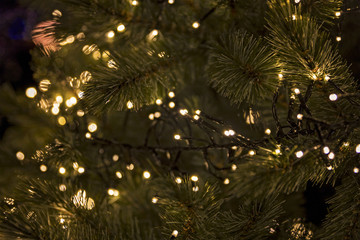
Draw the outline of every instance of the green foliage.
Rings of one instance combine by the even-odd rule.
[[[230,99],[231,103],[238,104],[244,102],[254,104],[261,99],[271,96],[278,84],[277,76],[280,71],[277,60],[273,53],[263,40],[257,39],[253,36],[249,34],[240,32],[234,32],[227,35],[223,36],[219,42],[213,45],[208,70],[211,78],[210,83],[220,94]]]

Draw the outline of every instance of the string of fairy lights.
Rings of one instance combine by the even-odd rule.
[[[39,107],[57,117],[57,122],[60,126],[64,126],[68,123],[66,117],[62,113],[62,109],[68,109],[77,105],[79,99],[83,98],[83,93],[80,89],[80,84],[85,84],[92,79],[90,71],[84,71],[80,74],[79,79],[70,76],[66,80],[73,89],[72,94],[67,94],[67,98],[59,94],[52,98],[44,100],[42,96],[39,102]],[[191,120],[198,125],[203,113],[199,108],[190,115],[188,109],[182,108],[178,109],[175,102],[175,91],[170,91],[167,96],[169,100],[165,102],[165,100],[160,98],[155,100],[154,104],[160,107],[166,103],[166,107],[171,110],[175,110],[182,116]],[[111,58],[109,51],[105,50],[102,53],[96,44],[82,46],[82,52],[86,55],[91,55],[94,60],[102,59],[107,61],[108,68],[117,68],[116,64]],[[91,210],[95,205],[94,199],[87,196],[86,190],[80,189],[72,198],[73,204],[77,207]],[[37,96],[39,91],[44,93],[48,91],[52,82],[48,79],[44,79],[39,82],[38,91],[35,87],[30,87],[26,89],[25,94],[28,98],[38,100]],[[235,150],[240,146],[236,140],[245,138],[240,134],[236,133],[232,128],[226,128],[221,131],[223,136],[234,140],[234,145],[230,148]],[[118,34],[124,33],[127,29],[124,23],[120,23],[114,28],[117,30],[110,30],[105,33],[106,39],[113,39]],[[93,137],[99,129],[96,121],[89,121],[87,127],[87,131],[84,135],[86,139],[93,140]],[[331,76],[323,72],[311,72],[309,78],[315,81],[322,81],[327,82],[331,81]],[[74,42],[85,38],[85,34],[81,32],[75,36],[71,35],[67,37],[58,44],[63,47]],[[321,153],[326,156],[328,160],[334,160],[336,154],[326,144],[320,147]],[[189,178],[193,185],[192,191],[196,192],[199,191],[199,176],[193,175]],[[189,137],[179,131],[175,131],[173,137],[174,141],[186,141]],[[339,98],[346,97],[346,93],[330,93],[328,97],[330,102],[336,102]],[[159,110],[149,114],[147,118],[151,121],[156,121],[162,117],[162,112]],[[158,29],[153,29],[145,38],[150,41],[155,40],[160,33]],[[350,144],[355,153],[360,154],[360,144],[354,145],[344,141],[343,146],[350,150]],[[83,174],[86,170],[85,166],[80,166],[78,162],[73,162],[73,169],[79,174]],[[107,189],[107,194],[111,197],[120,197],[120,191],[113,187]],[[293,88],[291,92],[291,99],[301,98],[301,92],[299,88]],[[293,153],[295,158],[300,159],[304,157],[309,151],[299,150]],[[340,18],[343,13],[350,12],[359,7],[349,8],[344,11],[336,11],[334,14],[336,18]],[[144,170],[141,177],[145,180],[150,180],[152,177],[150,170]],[[17,160],[22,161],[26,159],[25,155],[21,150],[15,153]],[[63,166],[59,166],[58,173],[63,176],[67,174],[68,170]],[[191,22],[192,29],[199,29],[201,20]],[[273,152],[276,155],[282,155],[281,145],[277,145]],[[257,154],[257,149],[248,149],[247,156],[251,157]],[[122,179],[124,175],[121,171],[117,170],[114,174],[117,179]],[[130,110],[134,108],[134,104],[131,100],[127,100],[126,107]],[[83,117],[85,114],[85,110],[79,109],[75,112],[78,117]],[[180,184],[184,183],[183,178],[176,176],[174,180],[176,184]],[[300,112],[296,116],[297,120],[301,121],[305,119],[304,113]],[[264,134],[270,138],[272,137],[272,132],[270,128],[266,128]],[[40,172],[46,172],[49,168],[44,164],[40,164]],[[63,192],[67,190],[66,184],[59,184],[59,190]],[[157,204],[159,200],[159,196],[154,196],[151,200],[152,204]],[[58,10],[54,10],[53,15],[60,18],[63,14]],[[135,165],[131,163],[126,165],[126,169],[130,171],[134,169]],[[112,156],[113,162],[118,162],[120,157],[117,153]],[[174,230],[171,235],[172,239],[177,237],[179,233],[178,230]],[[131,5],[135,7],[141,3],[136,0],[131,0]],[[236,171],[237,165],[231,163],[230,171]],[[65,224],[67,219],[63,216],[60,216],[60,223]],[[230,178],[223,178],[223,184],[230,184]],[[327,170],[334,170],[334,166],[328,163]],[[360,171],[358,167],[354,167],[353,171],[356,175]],[[293,13],[292,20],[296,21],[300,18]],[[247,120],[248,124],[254,123],[250,113],[250,118]],[[278,77],[280,81],[285,77],[283,72]],[[173,5],[176,0],[168,0],[168,4]],[[335,40],[339,42],[343,39],[338,35]],[[294,4],[300,4],[302,0],[294,0]],[[158,57],[163,57],[166,53],[159,53]],[[318,149],[319,147],[314,147],[314,149]]]

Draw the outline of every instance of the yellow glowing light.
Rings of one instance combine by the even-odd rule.
[[[108,191],[108,195],[113,196],[114,194],[114,189],[110,188],[111,189],[108,189],[107,193]]]
[[[136,6],[138,5],[138,1],[134,0],[131,2],[131,5]]]
[[[89,139],[91,138],[91,135],[88,131],[85,135],[86,138]]]
[[[175,134],[174,137],[175,140],[180,140],[181,138],[182,137],[178,134]]]
[[[191,189],[195,192],[197,192],[199,189],[199,187],[197,186],[195,186]]]
[[[278,74],[278,77],[280,80],[283,79],[283,74],[279,73],[281,74]]]
[[[299,114],[301,113],[297,114],[297,119],[302,120],[303,118],[303,114]]]
[[[199,120],[200,116],[199,118],[199,115],[194,115],[193,118],[195,120]]]
[[[179,110],[180,114],[184,116],[184,115],[188,114],[188,110],[186,109],[181,109]]]
[[[77,94],[80,99],[82,99],[84,96],[84,92],[83,91],[79,91]]]
[[[304,153],[301,151],[299,151],[295,153],[296,157],[299,158],[303,157]]]
[[[353,170],[353,171],[355,174],[359,173],[359,168],[355,167]]]
[[[224,181],[224,184],[227,185],[231,182],[230,181],[227,177]]]
[[[296,89],[295,87],[294,92],[296,95],[300,94],[300,91],[297,87]]]
[[[76,171],[79,167],[79,164],[76,162],[73,163],[73,167]]]
[[[231,149],[233,150],[237,150],[237,146],[232,146]]]
[[[360,153],[360,145],[359,143],[356,147],[356,153]],[[344,145],[345,145],[345,144],[344,143]]]
[[[62,126],[66,124],[66,119],[62,116],[61,115],[58,119],[58,123]]]
[[[157,197],[153,197],[152,199],[152,203],[156,204],[158,202],[158,198]]]
[[[335,16],[338,17],[342,16],[341,15],[341,12],[337,11],[336,13],[335,11]]]
[[[344,147],[348,147],[349,146],[349,142],[344,142],[343,145]]]
[[[148,117],[150,120],[154,120],[154,114],[152,113],[151,114],[150,113]]]
[[[177,237],[178,236],[178,232],[179,231],[175,230],[172,232],[172,236]],[[169,1],[170,1],[171,0],[169,0]]]
[[[37,91],[34,87],[31,87],[27,88],[25,93],[28,98],[33,98],[37,95]]]
[[[64,224],[65,223],[65,219],[64,218],[60,218],[59,222],[61,223],[59,224]]]
[[[197,110],[196,109],[195,114],[200,115],[201,114],[201,110]]]
[[[337,96],[336,94],[331,94],[330,93],[329,98],[331,101],[336,101],[338,97]]]
[[[59,190],[63,192],[66,191],[66,185],[64,184],[60,184],[59,186]]]
[[[98,60],[101,58],[101,54],[100,51],[96,50],[98,51],[94,51],[92,55],[93,59]]]
[[[168,93],[168,95],[170,98],[174,98],[175,97],[175,93],[171,91],[171,92]]]
[[[55,9],[52,13],[53,16],[57,17],[61,17],[62,15],[61,11],[57,9]]]
[[[275,149],[275,154],[279,155],[281,152],[281,150],[279,149]]]
[[[237,166],[234,164],[231,165],[231,170],[234,171],[237,169]]]
[[[296,4],[300,2],[302,0],[295,0],[295,2]]]
[[[161,117],[161,113],[159,112],[155,112],[154,115],[155,118],[160,118]]]
[[[83,110],[78,110],[77,112],[77,116],[81,117],[85,115],[83,114],[85,114]]]
[[[152,30],[150,34],[154,37],[158,35],[159,33],[157,29],[153,29],[155,30]]]
[[[313,80],[317,80],[318,79],[316,75],[314,73],[312,76]]]
[[[190,177],[191,181],[196,182],[199,180],[198,177],[199,176],[194,175],[192,177],[191,175],[191,179]]]
[[[336,41],[340,42],[342,39],[340,36],[337,36],[336,39]]]
[[[52,114],[55,115],[59,114],[60,110],[59,108],[54,106],[51,110]]]
[[[61,174],[65,174],[66,173],[66,169],[64,167],[60,167],[59,170],[60,175]]]
[[[114,192],[114,194],[112,194],[116,197],[119,196],[119,191],[115,189]]]
[[[134,169],[134,164],[130,163],[132,164],[127,165],[126,168],[131,171],[132,170]]]
[[[72,105],[75,105],[77,103],[77,99],[75,97],[71,97],[69,100]]]
[[[271,134],[271,130],[270,129],[266,129],[265,132],[265,134],[270,135]]]
[[[132,102],[130,101],[128,101],[127,104],[126,104],[128,109],[132,109],[134,106]]]
[[[85,172],[85,168],[83,167],[79,167],[77,171],[81,174]]]
[[[330,152],[330,148],[326,146],[323,148],[323,153],[325,154],[329,154]]]
[[[47,171],[47,166],[45,165],[40,165],[40,171],[45,172]]]
[[[182,179],[180,177],[176,177],[175,180],[175,181],[177,184],[181,184],[182,183]]]
[[[149,171],[145,171],[143,172],[143,176],[145,179],[149,179],[151,176],[151,175]]]
[[[25,156],[23,152],[19,151],[16,153],[16,155],[17,159],[22,161],[23,160],[25,159]]]
[[[40,81],[39,86],[40,91],[44,92],[48,91],[49,85],[51,84],[50,80],[46,79],[44,79]]]
[[[296,15],[294,13],[292,16],[292,20],[296,20]]]
[[[66,43],[70,44],[74,42],[75,41],[75,37],[72,35],[71,35],[67,37],[65,41],[66,41]]]
[[[195,21],[194,23],[193,21],[192,27],[195,29],[199,28],[200,24],[199,22]]]
[[[155,103],[158,105],[161,105],[162,104],[162,100],[160,99],[156,99]]]
[[[327,74],[324,78],[325,81],[329,81],[330,79],[330,78]]]
[[[168,0],[169,5],[170,4],[172,4],[176,1],[174,0]]]
[[[330,159],[334,159],[335,158],[335,154],[332,152],[331,151],[328,155],[329,160]]]
[[[170,102],[169,105],[170,108],[174,108],[175,107],[175,103],[174,102]]]
[[[251,156],[254,156],[255,155],[255,151],[253,150],[251,150],[247,153]]]
[[[332,166],[328,166],[327,168],[329,171],[333,170],[333,167]]]
[[[115,162],[119,160],[119,155],[115,154],[114,154],[112,158],[114,160],[112,161],[116,161]]]
[[[107,38],[113,38],[115,36],[115,32],[111,30],[112,31],[107,32],[106,34]]]
[[[57,95],[55,99],[58,104],[59,102],[59,104],[63,102],[63,97],[60,95],[58,95],[58,97]]]
[[[88,126],[89,133],[90,131],[91,133],[96,131],[97,129],[97,124],[95,123],[90,123]]]
[[[121,172],[119,171],[116,172],[116,177],[120,179],[123,177]]]
[[[117,27],[117,31],[120,32],[126,31],[125,30],[125,25],[123,24],[119,24]]]

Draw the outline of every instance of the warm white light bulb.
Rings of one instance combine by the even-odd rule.
[[[63,101],[63,97],[59,95],[58,96],[57,95],[55,99],[57,103],[62,103]]]
[[[193,177],[192,175],[190,179],[195,182],[197,182],[199,180],[198,177],[199,176],[193,175]]]
[[[356,149],[356,153],[360,153],[360,144],[357,145],[355,151]]]
[[[326,146],[323,148],[323,153],[325,154],[329,154],[330,152],[330,148]]]
[[[182,137],[178,134],[175,134],[174,137],[175,140],[180,140],[181,138]]]
[[[199,115],[194,115],[193,118],[195,120],[199,120],[200,116],[199,118]]]
[[[119,171],[116,172],[116,177],[120,179],[123,177],[121,172]]]
[[[355,167],[353,170],[353,171],[355,174],[359,173],[359,168]]]
[[[175,180],[175,181],[177,184],[181,184],[182,183],[182,179],[180,177],[176,177]]]
[[[89,139],[91,138],[91,135],[88,131],[85,135],[86,138]]]
[[[19,151],[16,153],[16,155],[17,159],[21,161],[25,159],[25,156],[23,152]]]
[[[332,166],[328,166],[327,168],[329,171],[333,170],[333,167]]]
[[[302,120],[303,118],[303,114],[299,114],[301,113],[297,114],[297,119]]]
[[[341,12],[340,11],[336,11],[335,14],[336,17],[340,17],[341,16]]]
[[[174,108],[175,107],[175,103],[174,102],[170,102],[169,105],[170,108]]]
[[[112,31],[107,32],[106,34],[107,38],[111,39],[112,38],[115,36],[115,32],[111,30]]]
[[[117,27],[117,31],[120,32],[126,31],[125,30],[125,26],[123,24],[119,24]]]
[[[195,21],[194,23],[193,21],[192,27],[195,29],[199,28],[200,24],[199,22]]]
[[[270,129],[266,129],[265,132],[265,134],[270,135],[271,134],[271,130]]]
[[[224,178],[224,184],[227,185],[231,182],[230,181],[227,177],[225,180]]]
[[[128,109],[132,109],[134,106],[132,102],[130,101],[127,102],[127,107]]]
[[[333,159],[335,158],[335,154],[332,152],[331,151],[328,155],[328,158],[332,160]]]
[[[115,154],[114,154],[112,158],[114,160],[112,161],[116,161],[115,162],[119,160],[119,155]]]
[[[33,98],[37,95],[37,91],[34,87],[31,87],[27,88],[25,93],[28,98]]]
[[[254,150],[250,150],[248,154],[251,156],[254,156],[255,155],[255,151]]]
[[[162,100],[160,99],[156,99],[155,103],[158,105],[161,105],[162,104]]]
[[[155,112],[154,115],[155,118],[160,118],[161,117],[161,113],[159,112]]]
[[[184,115],[188,114],[188,110],[186,109],[181,109],[179,110],[180,114],[184,116]]]
[[[295,87],[294,92],[296,95],[300,94],[300,91],[297,87],[296,89]]]
[[[152,113],[151,114],[150,113],[148,117],[150,120],[154,120],[155,117],[153,113]]]
[[[89,133],[90,131],[91,133],[96,131],[97,129],[97,124],[95,123],[90,123],[88,126]]]
[[[169,5],[170,4],[172,4],[176,1],[174,0],[168,0]]]
[[[66,119],[62,116],[61,115],[58,119],[58,123],[62,126],[66,124]]]
[[[134,0],[130,3],[134,6],[137,6],[138,5],[138,1]]]
[[[338,97],[337,96],[336,94],[331,94],[330,93],[329,98],[331,101],[336,101]]]
[[[151,175],[149,171],[145,171],[143,172],[143,176],[145,179],[149,179],[151,176]]]
[[[45,172],[47,171],[47,166],[45,165],[40,165],[40,171]]]
[[[81,174],[85,172],[85,168],[83,167],[79,167],[77,171]]]
[[[171,91],[171,92],[168,93],[168,95],[170,98],[174,98],[175,97],[175,93]]]
[[[237,169],[237,166],[234,164],[231,165],[231,170],[234,171]]]
[[[85,115],[83,114],[85,114],[83,110],[78,110],[77,112],[77,116],[81,117]]]
[[[178,236],[178,232],[179,231],[175,230],[172,232],[172,236],[177,237]]]
[[[342,39],[340,36],[337,36],[336,39],[336,41],[340,42]]]
[[[295,153],[296,157],[299,158],[303,157],[304,153],[301,151],[299,151]]]
[[[152,203],[156,204],[158,202],[158,198],[157,197],[153,197],[152,199]]]
[[[60,167],[59,170],[60,175],[61,174],[65,174],[66,173],[66,169],[64,167]]]

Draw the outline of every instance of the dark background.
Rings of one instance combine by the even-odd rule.
[[[31,56],[29,51],[35,47],[31,39],[31,30],[39,21],[35,9],[27,9],[19,5],[18,1],[14,0],[0,0],[0,84],[10,83],[16,91],[23,92],[28,86],[36,84],[32,77],[32,71],[30,66]],[[356,79],[360,79],[360,13],[359,8],[355,8],[360,4],[359,0],[347,0],[343,9],[352,8],[352,10],[344,13],[335,28],[334,34],[341,34],[342,40],[339,44],[339,48],[344,58],[351,64],[351,68]],[[334,189],[330,186],[315,187],[310,182],[304,196],[305,200],[304,207],[307,221],[317,225],[320,224],[327,212],[327,206],[324,201],[334,194]],[[10,126],[7,119],[0,114],[0,141],[6,129]]]

